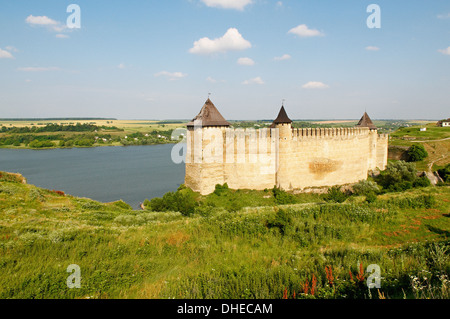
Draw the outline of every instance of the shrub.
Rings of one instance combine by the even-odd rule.
[[[427,176],[423,176],[421,177],[416,179],[413,183],[413,187],[427,187],[431,185],[431,183]]]
[[[371,203],[375,202],[377,198],[377,197],[376,193],[372,192],[370,192],[366,194],[366,202]]]
[[[450,164],[448,164],[443,168],[438,170],[439,177],[440,176],[443,180],[443,181],[447,183],[450,182]]]
[[[324,197],[325,200],[327,201],[341,203],[345,201],[349,196],[349,195],[342,191],[340,186],[334,186],[330,188],[329,188],[327,193]]]
[[[226,183],[223,185],[217,184],[215,187],[214,194],[217,194],[215,195],[220,196],[226,193],[228,193],[229,189],[228,184]]]
[[[367,195],[371,193],[373,194],[377,194],[380,192],[380,188],[376,182],[372,181],[365,180],[361,180],[353,186],[353,193],[356,195]]]
[[[175,212],[179,212],[186,216],[193,214],[195,211],[195,209],[198,204],[195,198],[195,193],[191,190],[187,188],[176,192],[171,192],[167,193],[161,198],[154,198],[149,201],[144,202],[145,207],[148,207],[151,211],[166,212],[171,211]]]
[[[272,188],[273,195],[277,204],[283,205],[288,204],[292,204],[296,202],[296,200],[295,196],[275,186],[274,186],[273,190]]]
[[[284,235],[288,226],[292,225],[293,221],[293,220],[290,214],[289,214],[284,210],[279,210],[273,219],[267,221],[267,227],[270,228],[278,228],[282,236],[283,235]]]
[[[375,181],[380,185],[387,191],[400,191],[412,188],[413,187],[413,183],[417,178],[417,171],[414,163],[409,163],[402,161],[398,161],[396,162],[389,162],[387,166],[386,170],[382,171],[376,178],[375,176]]]
[[[407,152],[408,156],[410,162],[415,162],[420,161],[428,157],[428,154],[423,145],[414,145],[410,147]]]

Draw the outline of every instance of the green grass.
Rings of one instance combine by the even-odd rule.
[[[428,297],[449,298],[446,282],[438,277],[450,273],[449,251],[442,253],[449,245],[450,221],[449,217],[450,187],[414,189],[408,192],[382,195],[372,204],[366,204],[363,197],[352,197],[342,204],[325,203],[316,195],[299,196],[299,203],[283,206],[277,205],[264,192],[240,191],[238,195],[248,206],[231,213],[221,206],[220,199],[212,199],[216,207],[207,215],[194,214],[188,218],[176,212],[163,213],[144,211],[134,211],[123,202],[106,204],[61,194],[20,183],[20,178],[3,173],[0,178],[0,298],[275,298],[292,297],[295,290],[297,298],[369,298],[368,289],[355,278],[360,265],[379,264],[382,271],[382,293],[389,298],[423,298]],[[81,289],[70,289],[66,286],[67,266],[77,264],[81,269]],[[311,282],[313,274],[317,281],[315,296],[302,294],[302,286],[307,280]],[[324,269],[332,267],[334,279],[331,285]],[[379,295],[373,289],[371,297],[376,299]],[[414,289],[418,282],[426,288]]]

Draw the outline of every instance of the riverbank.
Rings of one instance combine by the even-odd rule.
[[[45,122],[37,123],[12,122],[8,124],[0,123],[0,148],[13,149],[48,149],[79,148],[109,146],[121,146],[156,145],[177,143],[180,139],[175,138],[171,135],[176,128],[182,128],[181,124],[175,123],[168,124],[164,122],[149,121],[147,122],[137,121],[133,122],[125,121],[107,121],[93,122],[84,123],[78,122],[61,122],[49,123]]]

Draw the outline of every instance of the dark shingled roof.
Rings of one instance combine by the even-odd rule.
[[[209,127],[224,126],[229,127],[230,123],[226,121],[209,98],[208,98],[200,112],[192,121],[187,124],[188,127],[194,127],[194,121],[200,120],[202,127]]]
[[[282,106],[277,118],[274,121],[271,126],[272,128],[276,126],[278,124],[291,124],[292,122],[291,118],[290,120],[285,110],[284,106]]]
[[[356,126],[357,127],[367,127],[372,130],[376,130],[377,128],[372,121],[367,113],[365,112],[363,116]]]

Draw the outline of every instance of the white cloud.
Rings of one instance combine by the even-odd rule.
[[[255,78],[242,82],[242,84],[246,85],[253,84],[257,84],[261,85],[265,83],[264,82],[261,78],[262,77],[255,77]]]
[[[311,81],[302,86],[302,88],[307,89],[324,89],[329,88],[329,86],[321,82]]]
[[[450,55],[450,47],[448,47],[448,48],[440,50],[437,51],[445,55]]]
[[[278,1],[276,4],[277,7],[283,7],[283,2],[282,1]]]
[[[28,23],[32,25],[57,25],[60,23],[56,21],[47,17],[48,16],[35,16],[31,15],[27,17],[25,21]]]
[[[373,46],[367,46],[365,49],[369,51],[379,51],[380,49],[379,47]]]
[[[437,18],[440,19],[450,19],[450,13],[445,13],[447,14],[441,14],[437,15]]]
[[[255,65],[254,59],[253,61],[252,59],[247,57],[242,57],[244,58],[239,58],[237,62],[240,65],[248,66],[252,66]]]
[[[120,69],[124,69],[127,67],[122,63],[120,63],[117,67]]]
[[[227,9],[233,9],[243,11],[246,6],[251,4],[253,0],[201,0],[203,3],[209,7],[213,7]]]
[[[194,46],[189,51],[190,53],[195,54],[209,54],[221,52],[234,51],[244,50],[250,48],[251,48],[251,43],[243,38],[242,36],[236,28],[230,28],[222,37],[218,38],[212,40],[206,37],[200,39],[194,42]]]
[[[296,35],[300,37],[310,37],[321,36],[325,35],[323,33],[319,31],[314,29],[310,29],[304,24],[302,24],[288,31],[288,33],[291,33]]]
[[[289,54],[285,54],[279,57],[275,57],[274,60],[276,61],[280,61],[287,60],[291,59],[291,56]]]
[[[57,67],[22,67],[18,68],[19,71],[28,72],[38,72],[55,71],[60,71],[61,69]]]
[[[211,77],[207,77],[207,79],[206,80],[211,83],[217,83],[217,80]]]
[[[25,19],[26,23],[27,23],[33,26],[39,26],[46,27],[56,32],[61,32],[67,29],[67,26],[61,23],[46,16],[36,16],[30,15]]]
[[[188,75],[180,72],[172,72],[162,71],[160,72],[159,72],[154,75],[155,77],[159,77],[162,76],[167,78],[170,80],[175,80],[180,79],[187,76]]]
[[[56,36],[54,37],[64,39],[66,38],[69,38],[69,36],[65,34],[56,34]]]
[[[5,50],[2,50],[0,47],[0,59],[3,58],[14,58],[12,54],[9,52]]]
[[[18,52],[20,51],[16,48],[12,46],[6,46],[5,49],[10,52]]]

